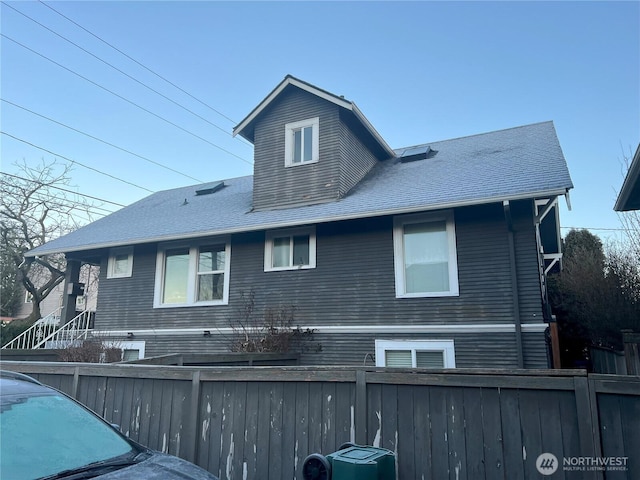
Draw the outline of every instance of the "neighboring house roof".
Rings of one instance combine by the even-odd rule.
[[[377,155],[379,159],[386,159],[394,156],[394,152],[370,123],[354,103],[340,96],[336,95],[289,75],[287,75],[282,82],[271,91],[264,100],[249,113],[233,130],[233,135],[240,135],[252,143],[254,142],[254,126],[256,121],[260,116],[287,88],[296,87],[337,105],[353,115],[353,120],[359,124],[362,128],[356,129],[364,138],[365,143],[369,145],[373,153]]]
[[[209,236],[358,218],[413,212],[520,199],[563,195],[573,186],[552,121],[427,144],[436,154],[426,159],[403,163],[397,159],[379,162],[365,178],[345,197],[334,202],[264,211],[252,211],[253,176],[224,180],[224,187],[208,195],[196,195],[195,191],[214,187],[218,182],[158,192],[112,214],[33,250],[27,254],[33,256],[59,252],[83,251],[99,248]],[[396,154],[400,156],[405,149],[397,149]]]
[[[628,171],[613,210],[617,211],[621,211],[640,210],[640,144],[639,144]]]

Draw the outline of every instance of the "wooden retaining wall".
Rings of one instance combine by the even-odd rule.
[[[511,371],[466,370],[426,371],[348,367],[337,368],[295,367],[190,367],[3,362],[1,368],[26,373],[74,397],[122,429],[128,436],[150,447],[189,459],[224,479],[299,479],[304,458],[311,453],[330,453],[346,442],[379,446],[396,452],[398,479],[603,479],[640,479],[640,377],[586,374],[582,371],[525,370]],[[625,457],[625,470],[564,470],[563,460],[581,458]],[[536,459],[543,453],[553,453],[561,466],[552,476],[542,476],[536,468]]]

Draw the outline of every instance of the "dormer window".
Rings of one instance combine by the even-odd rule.
[[[311,119],[285,124],[285,167],[317,162],[319,158],[319,116]]]

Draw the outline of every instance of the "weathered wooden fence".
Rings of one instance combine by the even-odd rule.
[[[311,453],[331,453],[346,441],[383,447],[396,452],[399,479],[596,479],[640,479],[640,377],[585,374],[580,371],[478,371],[474,370],[414,371],[349,367],[335,368],[289,367],[188,367],[2,362],[2,368],[26,373],[73,396],[112,422],[119,424],[128,436],[153,448],[191,460],[224,479],[299,479],[304,458]],[[560,466],[552,476],[542,477],[535,464],[542,453],[554,454]],[[617,471],[596,464],[615,460]]]

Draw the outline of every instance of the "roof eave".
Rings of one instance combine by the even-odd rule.
[[[631,163],[614,207],[614,210],[619,212],[633,210],[638,208],[631,205],[630,204],[635,189],[637,195],[638,190],[640,190],[640,144],[639,144]]]
[[[187,233],[176,235],[169,235],[152,237],[125,242],[107,242],[71,248],[46,250],[38,251],[40,247],[25,253],[25,257],[34,257],[58,253],[82,252],[110,248],[151,243],[176,241],[214,236],[222,236],[234,234],[293,227],[303,225],[316,224],[359,219],[363,218],[405,214],[436,210],[441,210],[493,203],[550,197],[564,195],[569,191],[570,187],[565,188],[526,193],[515,195],[506,195],[454,202],[439,203],[426,206],[422,205],[347,214],[328,217],[318,217],[292,221],[268,223],[245,227],[232,228]]]

